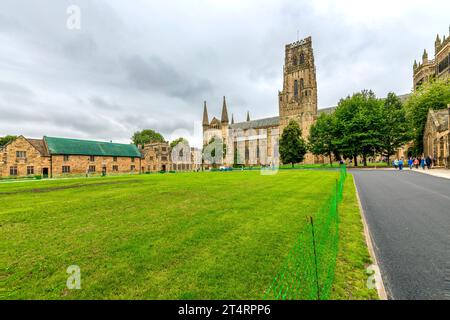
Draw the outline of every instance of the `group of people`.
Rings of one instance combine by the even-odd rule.
[[[428,157],[411,157],[408,159],[407,164],[410,170],[414,168],[419,169],[419,165],[424,171],[426,169],[424,168],[431,169],[433,161],[430,156],[426,156]],[[404,159],[402,158],[400,159],[395,159],[393,163],[395,169],[402,170],[403,170],[405,163]]]

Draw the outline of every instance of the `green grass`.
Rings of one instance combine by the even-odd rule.
[[[294,243],[307,215],[314,215],[329,195],[323,190],[331,190],[338,175],[335,171],[296,171],[286,170],[272,176],[262,176],[259,172],[195,173],[164,175],[151,175],[21,182],[0,184],[0,298],[7,299],[261,299]],[[343,246],[340,250],[336,272],[335,298],[372,298],[362,287],[360,279],[367,261],[367,250],[361,240],[362,227],[354,223],[360,213],[355,210],[354,190],[341,205],[348,207],[349,231],[343,218],[341,225],[343,238],[358,245]],[[82,290],[66,290],[66,268],[71,265],[77,265],[81,267]],[[339,274],[350,271],[352,275]]]
[[[368,276],[365,271],[367,267],[372,264],[368,251],[365,240],[359,206],[357,201],[355,188],[352,175],[348,175],[345,183],[343,199],[339,208],[339,217],[340,221],[339,236],[339,247],[333,289],[330,299],[352,299],[356,300],[371,299],[379,299],[376,290],[372,289],[368,289],[366,284]]]

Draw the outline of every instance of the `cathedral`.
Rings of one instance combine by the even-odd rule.
[[[227,108],[226,98],[223,99],[222,113],[220,119],[214,117],[209,121],[207,106],[204,102],[203,121],[203,145],[207,146],[218,137],[225,146],[220,152],[222,156],[208,162],[229,166],[240,164],[248,166],[255,165],[279,165],[278,143],[283,130],[291,120],[297,121],[301,129],[303,137],[306,141],[309,135],[310,128],[318,116],[316,71],[311,36],[303,40],[292,43],[285,46],[285,59],[283,75],[283,90],[278,92],[279,110],[278,116],[256,120],[251,120],[248,112],[246,122],[235,123],[233,114],[230,121]],[[322,158],[308,153],[305,157],[305,163],[310,164],[323,162]],[[331,110],[325,109],[320,112],[328,112]]]

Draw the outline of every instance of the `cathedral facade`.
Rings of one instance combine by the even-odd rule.
[[[284,129],[292,119],[299,124],[304,139],[308,138],[311,126],[316,120],[318,115],[316,71],[311,36],[303,40],[292,43],[285,46],[285,58],[283,74],[283,90],[278,92],[279,110],[278,116],[251,121],[249,111],[245,122],[235,123],[233,115],[229,120],[226,97],[223,101],[222,112],[220,119],[214,117],[209,121],[207,106],[204,102],[203,121],[203,144],[207,149],[213,141],[220,140],[225,147],[216,150],[215,155],[221,154],[213,159],[206,159],[205,163],[212,163],[230,166],[234,164],[250,165],[279,165],[278,145],[279,139]],[[306,154],[304,162],[309,164],[321,162],[323,160],[310,154]]]

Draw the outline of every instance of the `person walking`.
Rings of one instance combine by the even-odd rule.
[[[398,166],[400,171],[404,169],[403,168],[404,163],[403,158],[401,158],[398,163]]]
[[[431,168],[432,161],[430,157],[431,156],[427,156],[426,160],[425,161],[426,165],[429,171]]]
[[[397,169],[399,164],[399,160],[397,159],[395,159],[393,163],[395,169]]]
[[[414,165],[417,170],[419,167],[420,162],[419,161],[417,157],[415,157],[414,161]]]
[[[413,162],[414,162],[411,156],[408,160],[408,165],[410,170],[412,170],[413,166]]]
[[[425,170],[425,160],[426,159],[422,158],[421,159],[420,165],[423,170]]]

